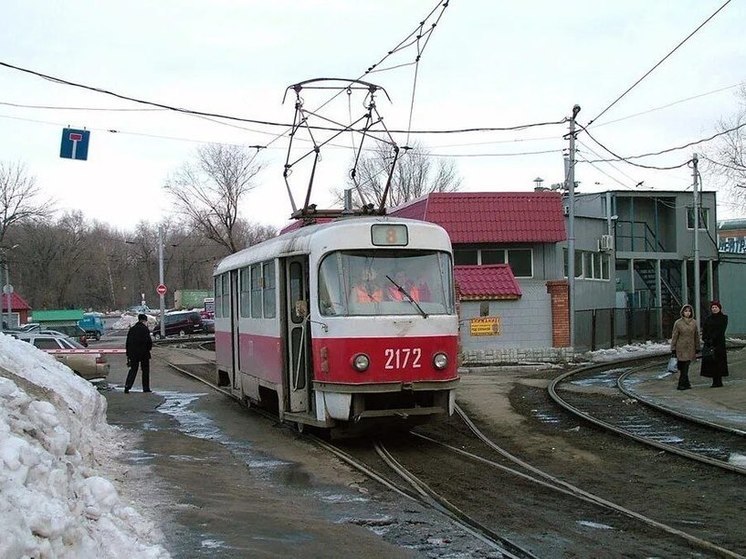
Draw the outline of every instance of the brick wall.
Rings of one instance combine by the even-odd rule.
[[[550,295],[551,299],[552,335],[552,347],[570,347],[569,314],[569,292],[567,280],[553,280],[546,282],[547,291]]]

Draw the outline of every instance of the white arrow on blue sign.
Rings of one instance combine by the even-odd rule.
[[[60,157],[81,160],[87,160],[87,156],[90,131],[66,128],[63,129],[60,153]]]

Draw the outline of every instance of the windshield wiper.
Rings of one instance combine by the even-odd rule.
[[[428,314],[424,311],[413,297],[400,285],[394,280],[390,276],[386,275],[385,277],[397,288],[399,292],[403,294],[407,299],[418,311],[424,318],[428,318]]]

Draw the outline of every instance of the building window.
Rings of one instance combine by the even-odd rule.
[[[699,227],[700,230],[705,230],[709,228],[709,208],[700,208]],[[687,229],[694,229],[694,207],[687,207]]]
[[[533,277],[532,260],[532,251],[529,249],[509,249],[507,252],[507,260],[515,277]]]
[[[602,252],[579,251],[575,250],[575,279],[585,279],[610,280],[610,258],[609,254]],[[568,265],[568,253],[567,249],[563,249],[564,265],[564,277],[567,277]]]
[[[505,264],[505,250],[481,250],[481,265],[500,264]]]
[[[454,265],[478,265],[478,251],[475,249],[454,249]]]

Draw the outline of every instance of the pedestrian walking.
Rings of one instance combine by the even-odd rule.
[[[142,370],[142,384],[143,392],[151,392],[149,381],[149,374],[150,372],[149,363],[151,356],[150,352],[152,348],[152,340],[150,331],[147,325],[147,316],[139,313],[137,322],[129,329],[126,340],[126,353],[129,370],[125,383],[124,393],[128,393],[132,387],[136,378],[139,366]]]
[[[710,305],[711,314],[704,321],[702,327],[703,349],[700,375],[712,379],[712,388],[723,386],[722,377],[729,376],[725,340],[725,334],[728,324],[728,316],[722,312],[722,304],[715,299]]]
[[[679,372],[679,377],[677,389],[682,390],[690,389],[691,386],[688,374],[690,365],[695,358],[700,349],[700,342],[699,333],[692,306],[687,304],[682,307],[680,314],[681,318],[675,321],[672,331],[671,344],[672,355],[677,358],[677,368]]]

